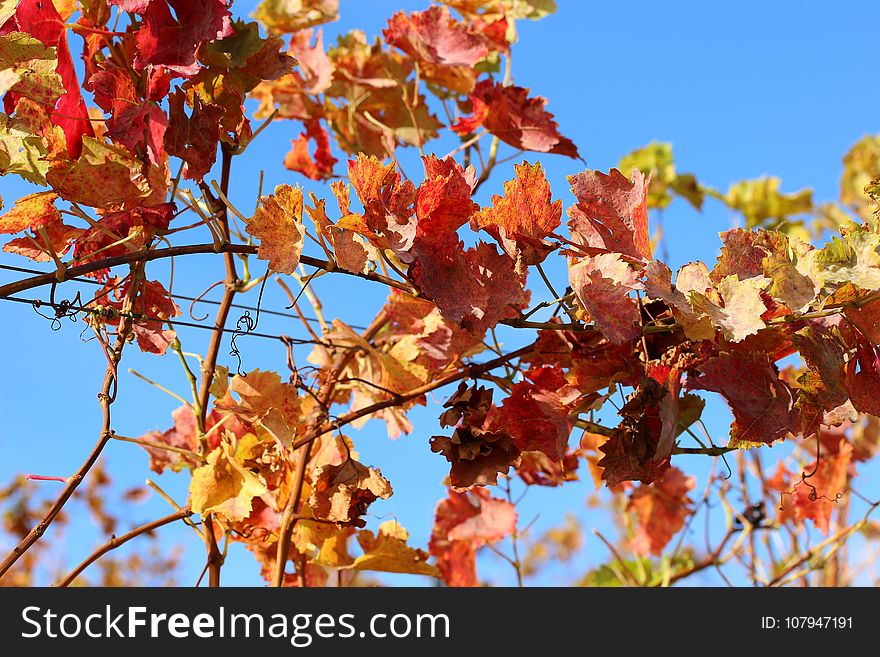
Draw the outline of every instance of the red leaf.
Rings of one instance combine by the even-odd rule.
[[[382,32],[388,44],[399,48],[411,56],[428,63],[471,67],[489,54],[485,39],[480,35],[471,31],[468,25],[451,17],[448,8],[444,6],[433,6],[425,11],[417,11],[407,15],[403,12],[396,13],[388,21],[388,25]]]
[[[173,426],[163,432],[152,431],[140,437],[145,441],[158,444],[158,447],[144,447],[150,456],[150,469],[161,475],[166,468],[178,471],[185,467],[190,469],[200,465],[200,461],[182,452],[162,449],[162,445],[180,448],[194,452],[199,450],[198,425],[191,407],[183,406],[172,412]],[[222,429],[232,432],[238,439],[254,429],[251,426],[243,423],[235,416],[228,417],[213,408],[206,418],[205,428],[208,447],[210,451],[218,447],[221,431],[211,429],[222,421]]]
[[[522,274],[528,266],[540,264],[554,248],[545,240],[561,224],[562,200],[551,202],[551,190],[539,163],[532,165],[524,162],[520,165],[515,165],[516,179],[504,183],[504,196],[493,195],[491,205],[481,210],[470,219],[473,230],[484,229],[498,241],[504,251],[516,261],[516,270]]]
[[[598,448],[604,455],[597,465],[603,468],[602,477],[611,488],[625,481],[639,481],[648,484],[662,478],[670,466],[670,460],[668,455],[657,454],[663,432],[663,419],[661,413],[661,402],[669,392],[653,379],[646,378],[619,412],[623,419],[607,441]]]
[[[416,191],[411,181],[401,182],[401,177],[394,163],[383,165],[376,157],[359,154],[356,159],[348,162],[349,178],[364,208],[363,220],[372,235],[365,235],[379,248],[391,248],[405,263],[411,260],[409,253],[415,237],[415,224],[412,220]]]
[[[482,243],[465,251],[455,231],[480,207],[470,199],[476,178],[473,168],[463,169],[450,158],[442,160],[429,156],[424,158],[425,179],[416,192],[416,222],[410,250],[398,254],[404,262],[410,262],[409,275],[420,291],[435,302],[442,316],[455,322],[477,336],[504,318],[516,316],[516,310],[528,301],[528,293],[524,290],[525,277],[515,272],[513,261],[497,252],[494,246]],[[384,205],[393,208],[393,196]]]
[[[717,282],[730,275],[736,274],[740,280],[764,275],[762,261],[766,254],[760,247],[760,240],[755,232],[737,227],[720,234],[723,245],[715,266],[710,275],[713,282]]]
[[[121,4],[127,5],[142,16],[143,22],[135,34],[137,49],[133,63],[135,70],[143,70],[149,65],[165,67],[179,76],[186,77],[194,75],[200,70],[195,54],[203,43],[232,35],[233,31],[230,19],[230,13],[225,0],[121,0]]]
[[[450,489],[449,496],[437,505],[434,524],[428,550],[438,559],[438,566],[447,585],[457,587],[478,585],[475,557],[477,548],[494,543],[515,532],[517,519],[515,507],[507,501],[491,497],[487,490],[479,488],[467,493],[456,493]]]
[[[525,280],[515,272],[513,260],[498,252],[493,244],[479,243],[476,248],[471,248],[464,252],[454,251],[451,256],[445,253],[427,253],[413,263],[409,270],[410,277],[424,295],[434,301],[443,317],[456,322],[474,335],[480,335],[503,319],[517,316],[517,309],[525,307],[529,298],[529,292],[524,289]]]
[[[169,96],[169,110],[170,118],[164,141],[165,147],[169,155],[181,158],[186,164],[184,175],[187,179],[200,180],[210,171],[216,159],[217,147],[220,135],[219,124],[224,114],[223,108],[213,105],[205,105],[197,95],[193,96],[192,116],[187,117],[184,110],[185,94],[179,89],[173,94]]]
[[[630,296],[631,291],[643,287],[638,280],[638,274],[616,253],[604,253],[597,256],[571,260],[569,267],[569,281],[580,303],[589,314],[592,321],[612,344],[622,344],[628,342],[641,335],[639,308],[635,299]]]
[[[416,252],[441,248],[459,243],[455,233],[471,216],[480,206],[470,199],[476,182],[475,170],[471,167],[464,169],[451,158],[440,160],[432,155],[422,157],[426,176],[417,191],[416,204],[417,227],[415,248]]]
[[[90,306],[111,308],[117,311],[124,311],[123,300],[128,296],[132,298],[130,314],[138,316],[133,321],[132,329],[138,345],[143,352],[163,355],[175,336],[174,330],[164,330],[165,320],[181,315],[180,309],[174,302],[162,283],[158,281],[139,281],[136,290],[130,294],[132,279],[129,275],[120,286],[106,286],[104,292],[99,294]],[[109,325],[118,326],[121,320],[119,316],[104,317],[95,314],[94,321],[100,320]],[[112,302],[108,297],[111,289],[117,300]]]
[[[420,73],[426,80],[455,91],[467,93],[473,89],[476,76],[474,65],[490,54],[490,39],[468,25],[452,18],[445,6],[432,6],[428,10],[407,15],[401,11],[390,18],[383,34],[388,44],[399,48],[420,62]]]
[[[777,370],[766,354],[758,353],[749,354],[731,353],[711,358],[698,368],[703,376],[688,379],[687,388],[718,392],[724,396],[729,403],[735,419],[731,426],[730,445],[735,446],[749,442],[769,444],[786,436],[789,431],[798,431],[798,419],[792,390],[779,378]]]
[[[857,357],[850,360],[847,365],[846,376],[846,384],[850,400],[857,411],[870,414],[876,417],[880,416],[880,356],[876,350],[860,347],[857,351]]]
[[[292,141],[292,150],[285,156],[284,165],[287,169],[296,171],[313,180],[324,180],[333,176],[333,166],[338,160],[332,156],[328,134],[321,124],[319,118],[311,118],[305,124],[306,129],[297,139]],[[309,140],[314,140],[316,146],[313,157],[309,153]]]
[[[299,81],[299,86],[305,94],[316,95],[324,92],[331,84],[333,72],[333,67],[324,49],[322,30],[315,31],[310,28],[294,33],[291,37],[289,52],[297,61],[297,68],[291,75]],[[314,43],[312,41],[313,34],[315,34]]]
[[[121,255],[128,252],[128,246],[139,248],[147,244],[157,230],[163,230],[167,228],[175,212],[175,205],[171,203],[164,203],[154,206],[133,208],[132,210],[107,214],[99,219],[96,226],[87,230],[75,244],[74,257],[84,263]],[[101,269],[86,275],[102,280],[105,279],[109,270]],[[137,231],[141,234],[135,239],[130,240],[125,244],[109,246],[121,239],[129,237]]]
[[[136,155],[140,148],[146,151],[152,164],[158,164],[165,159],[164,137],[168,124],[168,118],[158,105],[138,98],[133,82],[125,70],[117,67],[109,67],[95,73],[88,81],[87,88],[92,89],[96,103],[112,116],[106,121],[108,135],[114,142],[122,144],[128,148],[131,153]]]
[[[80,86],[69,49],[67,38],[67,29],[62,18],[51,1],[45,0],[21,0],[16,10],[15,19],[20,31],[30,34],[47,46],[55,47],[58,60],[56,70],[62,80],[65,90],[53,108],[48,108],[52,122],[64,130],[69,156],[74,159],[78,158],[81,152],[83,135],[94,136],[87,109],[80,90]],[[7,107],[15,104],[11,93],[6,99]]]
[[[461,135],[472,133],[480,125],[504,142],[521,150],[559,154],[574,158],[580,157],[574,143],[559,134],[557,124],[552,115],[544,109],[547,102],[543,97],[528,98],[529,89],[515,86],[506,86],[484,79],[477,84],[471,96],[474,112],[472,117],[462,119],[450,128]]]
[[[49,262],[53,260],[51,253],[57,257],[66,254],[75,241],[86,231],[80,228],[69,226],[59,221],[44,228],[48,242],[39,231],[33,235],[14,239],[2,247],[4,251],[24,256],[38,262]]]
[[[880,344],[880,299],[855,308],[845,308],[844,313],[845,317],[873,344]]]
[[[504,432],[512,437],[517,447],[523,451],[541,451],[556,463],[564,457],[573,424],[570,416],[572,405],[580,396],[579,392],[568,386],[561,369],[552,366],[529,370],[526,375],[528,380],[512,385],[510,394],[501,405],[490,412],[487,425],[490,430]]]
[[[683,526],[686,519],[692,512],[690,506],[693,502],[686,494],[695,487],[695,478],[687,476],[677,468],[669,469],[662,480],[648,485],[641,485],[632,492],[626,510],[635,512],[639,527],[631,541],[631,547],[637,553],[644,556],[650,555],[661,556],[664,548],[672,538]]]
[[[794,506],[794,516],[799,522],[809,518],[821,533],[827,536],[830,526],[830,516],[838,501],[846,491],[848,476],[853,454],[853,446],[847,442],[845,438],[841,438],[836,452],[826,452],[821,455],[818,466],[815,461],[805,469],[805,472],[816,472],[811,477],[795,482],[790,498]],[[788,510],[790,502],[784,494],[782,503],[784,509]]]
[[[793,333],[791,338],[808,367],[807,371],[798,377],[797,402],[803,436],[810,435],[820,430],[820,425],[825,423],[825,413],[846,403],[848,395],[845,383],[845,355],[843,347],[830,331],[819,323],[815,323]]]
[[[579,202],[568,210],[570,220],[568,224],[574,242],[586,253],[590,255],[605,252],[619,253],[640,262],[645,262],[651,258],[650,240],[648,226],[647,196],[650,180],[634,167],[631,174],[632,182],[616,169],[611,169],[609,174],[589,170],[568,178],[572,192]]]

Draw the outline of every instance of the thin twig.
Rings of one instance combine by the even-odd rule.
[[[134,538],[163,526],[188,517],[193,513],[187,509],[183,509],[156,520],[142,525],[119,537],[113,536],[104,544],[90,555],[59,582],[56,586],[61,587],[67,587],[89,566],[107,553],[119,547]]]

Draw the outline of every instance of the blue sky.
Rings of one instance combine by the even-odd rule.
[[[548,98],[562,133],[576,142],[588,168],[607,170],[624,154],[653,140],[673,142],[678,171],[695,173],[701,181],[724,190],[732,182],[765,174],[780,175],[786,193],[811,186],[818,201],[836,198],[843,154],[861,135],[878,130],[877,46],[869,27],[880,23],[878,3],[760,2],[599,3],[561,0],[558,13],[539,22],[518,22],[520,40],[513,49],[514,82]],[[99,434],[100,412],[96,399],[104,369],[100,347],[80,340],[81,325],[67,325],[56,333],[27,306],[2,304],[0,355],[5,366],[0,382],[0,483],[23,471],[66,476],[77,468]],[[373,507],[376,516],[395,516],[410,531],[413,545],[426,545],[436,501],[442,496],[447,462],[429,451],[428,438],[439,431],[436,404],[411,412],[416,431],[393,442],[375,420],[353,435],[363,462],[379,466],[395,487],[394,497]],[[663,213],[671,268],[697,258],[711,263],[718,252],[718,235],[739,219],[717,203],[708,203],[701,214],[678,200]],[[299,123],[277,122],[234,164],[231,198],[247,213],[255,203],[260,169],[265,169],[265,191],[280,183],[307,183],[281,166],[291,139],[300,133]],[[113,406],[114,426],[119,434],[133,436],[170,426],[170,413],[180,403],[126,373],[120,381],[120,400]],[[520,506],[522,525],[535,521],[534,532],[557,524],[570,512],[612,534],[616,530],[585,506],[593,484],[585,480],[557,490],[531,490]],[[382,290],[363,282],[326,277],[315,282],[328,318],[339,316],[351,324],[367,324],[386,297]],[[325,45],[352,27],[376,36],[394,10],[425,8],[427,2],[341,0],[342,21],[325,27]],[[134,445],[112,443],[104,457],[120,491],[149,477],[146,454]],[[223,275],[221,262],[208,256],[176,262],[175,292],[194,296]],[[187,388],[177,361],[127,351],[124,364],[185,395]],[[165,539],[186,547],[180,583],[193,584],[204,562],[204,547],[183,525],[162,529]],[[285,369],[281,343],[244,337],[239,342],[245,368]],[[583,170],[584,164],[563,157],[526,154],[523,159],[543,162],[556,197],[572,203],[564,176]],[[55,546],[60,559],[76,560],[102,539],[89,521],[75,519],[64,544]],[[553,568],[537,583],[554,584],[608,558],[605,548],[588,532],[575,569]],[[228,584],[261,584],[254,561],[242,550],[232,549],[223,577]],[[723,443],[730,417],[725,405],[714,402],[704,415],[712,436]],[[133,525],[164,515],[168,508],[162,500],[152,499],[125,512]],[[512,174],[512,162],[500,166],[475,199],[484,205]],[[0,178],[0,192],[6,204],[32,190],[12,177]],[[167,474],[157,479],[181,504],[186,500],[186,478]],[[180,336],[186,350],[204,352],[209,332],[183,329]],[[299,330],[290,320],[262,316],[260,331],[293,334]],[[495,581],[513,581],[496,558],[487,557],[481,571]],[[676,464],[699,477],[698,490],[702,490],[707,464],[683,457]],[[268,286],[262,307],[279,309],[287,303],[273,284]],[[506,346],[515,347],[529,337],[509,331],[500,335]],[[547,273],[564,287],[564,262],[560,259]],[[455,147],[456,139],[445,138],[432,147],[440,156]],[[30,267],[30,261],[3,253],[0,263]],[[168,281],[166,264],[154,267],[150,276]],[[251,13],[254,2],[235,2],[236,14]],[[394,578],[398,583],[421,584],[416,578]],[[261,275],[263,264],[253,261],[252,270]],[[233,364],[224,347],[221,362]]]

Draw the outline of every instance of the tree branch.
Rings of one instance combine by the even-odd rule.
[[[293,530],[300,516],[296,515],[301,499],[305,478],[306,470],[311,453],[311,449],[315,439],[324,434],[317,434],[311,440],[290,446],[291,451],[303,446],[295,473],[290,495],[284,508],[279,529],[279,536],[273,580],[273,587],[282,587],[288,559]],[[318,395],[319,403],[324,411],[318,420],[323,426],[339,377],[356,354],[356,350],[346,350],[332,369],[333,376],[322,388]],[[371,340],[388,321],[388,313],[382,310],[362,334],[362,338],[367,341]],[[300,574],[305,582],[305,572]]]
[[[188,255],[223,253],[228,254],[256,254],[258,247],[254,245],[240,244],[224,244],[217,248],[212,243],[208,244],[183,245],[159,249],[149,249],[128,253],[73,267],[66,268],[60,275],[54,272],[25,278],[0,286],[0,297],[12,295],[26,290],[68,280],[91,273],[140,260],[145,262],[173,257]],[[412,293],[416,292],[412,286],[407,283],[392,279],[373,272],[364,273],[347,271],[326,260],[303,255],[300,260],[303,264],[327,271],[331,271],[380,283]]]
[[[293,449],[309,443],[326,433],[391,406],[396,406],[418,398],[431,391],[466,378],[476,378],[482,374],[498,367],[515,358],[530,353],[535,347],[535,342],[505,355],[483,363],[466,366],[455,372],[405,393],[399,394],[342,416],[332,422],[326,422],[293,443],[291,447]]]
[[[67,484],[36,526],[18,543],[0,564],[0,580],[26,551],[43,536],[46,530],[56,518],[98,459],[106,445],[112,437],[111,417],[110,408],[117,390],[117,368],[131,329],[131,320],[125,315],[131,311],[132,301],[132,294],[136,287],[137,278],[143,267],[144,262],[138,262],[132,269],[132,283],[123,301],[123,310],[113,348],[104,348],[108,363],[99,397],[103,417],[100,437],[85,460],[76,473],[67,479]]]
[[[202,457],[207,455],[206,422],[210,390],[216,369],[217,360],[226,324],[239,283],[233,253],[226,251],[225,256],[225,280],[224,293],[218,309],[207,353],[201,367],[202,377],[196,407]],[[220,583],[220,572],[223,562],[223,557],[217,544],[212,515],[208,513],[203,520],[205,528],[205,538],[210,587],[218,587]],[[224,195],[228,195],[231,166],[232,152],[224,145],[221,150],[222,156],[221,190]],[[223,240],[230,243],[230,232],[228,222],[228,207],[210,196],[210,189],[204,192],[214,203],[219,214]]]
[[[90,555],[66,576],[57,583],[57,587],[67,587],[89,566],[108,552],[117,548],[132,539],[163,526],[188,517],[193,513],[187,509],[183,509],[164,517],[142,525],[119,537],[114,536]]]

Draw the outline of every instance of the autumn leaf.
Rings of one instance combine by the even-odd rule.
[[[0,112],[0,175],[11,173],[37,185],[46,186],[45,176],[50,165],[46,158],[50,150],[48,146],[52,141],[49,134],[35,134],[31,125],[17,111],[14,117],[8,117]],[[17,110],[28,100],[24,98],[18,101]],[[64,137],[57,125],[55,129],[60,133],[60,141],[64,145]]]
[[[194,457],[199,447],[198,438],[198,424],[192,409],[188,406],[180,406],[172,412],[173,426],[163,432],[152,431],[141,436],[142,443],[150,456],[150,469],[159,474],[168,468],[176,472],[186,467],[191,468],[196,466],[199,462]],[[163,447],[176,448],[173,450],[163,449]]]
[[[365,235],[376,248],[389,248],[405,261],[411,260],[410,252],[415,236],[415,223],[412,219],[416,194],[415,186],[409,181],[401,182],[401,177],[394,163],[383,165],[376,157],[361,155],[348,162],[349,179],[364,208],[363,219],[366,228]]]
[[[780,222],[793,215],[809,212],[812,208],[812,190],[803,190],[795,194],[785,194],[779,191],[782,182],[778,177],[764,177],[758,179],[741,181],[731,185],[724,199],[727,205],[743,214],[748,228],[765,225],[769,218]]]
[[[795,518],[799,521],[810,519],[822,534],[829,535],[831,514],[846,491],[853,453],[853,447],[845,438],[841,438],[834,453],[826,452],[820,455],[818,463],[814,461],[811,465],[805,468],[804,472],[815,473],[808,478],[795,482],[789,496],[784,494],[781,499],[784,507],[792,505]]]
[[[509,396],[499,406],[491,410],[486,421],[490,431],[501,432],[511,436],[517,448],[523,451],[540,451],[547,455],[551,461],[560,461],[565,453],[573,423],[570,417],[580,393],[567,384],[560,368],[544,367],[530,370],[526,374],[527,380],[511,385]]]
[[[713,324],[719,328],[727,339],[733,342],[739,342],[766,327],[762,316],[767,309],[760,294],[770,281],[762,276],[741,280],[735,274],[722,279],[717,286],[717,294],[721,302],[714,301],[705,295],[695,291],[690,292],[690,300],[693,307],[710,318]]]
[[[257,254],[259,259],[268,260],[270,268],[276,272],[288,274],[294,273],[298,265],[304,242],[305,228],[302,221],[303,199],[302,189],[283,184],[276,187],[273,194],[261,197],[259,207],[245,228],[246,232],[261,241]]]
[[[552,114],[543,109],[548,101],[542,97],[529,97],[529,89],[516,86],[504,86],[490,80],[481,80],[470,95],[474,115],[462,119],[450,128],[462,136],[474,132],[480,126],[509,145],[521,150],[565,155],[576,159],[580,157],[576,147],[572,141],[560,135],[557,124]]]
[[[671,271],[665,263],[654,260],[645,267],[645,291],[649,298],[661,300],[667,304],[676,320],[681,324],[686,336],[691,340],[709,340],[714,338],[716,330],[712,323],[711,319],[695,308],[689,300],[690,292],[696,292],[703,295],[712,286],[708,270],[703,262],[685,264],[677,273],[675,285],[672,284]]]
[[[381,524],[376,535],[366,529],[357,533],[357,540],[363,551],[354,561],[350,568],[357,570],[424,575],[440,578],[440,572],[436,567],[426,562],[430,555],[421,550],[412,548],[407,545],[408,533],[396,520],[388,520]]]
[[[180,309],[172,299],[170,294],[159,281],[142,281],[138,286],[137,292],[132,297],[131,312],[137,314],[138,318],[134,320],[132,329],[138,345],[143,352],[163,355],[175,338],[175,332],[164,328],[165,321],[182,314]],[[124,297],[129,287],[124,285],[119,294]]]
[[[181,77],[193,76],[200,71],[196,55],[200,46],[210,41],[232,35],[230,13],[225,0],[208,0],[204,3],[193,0],[136,0],[129,10],[139,14],[143,20],[135,34],[136,50],[133,62],[134,70],[144,70],[149,66],[164,67]]]
[[[383,31],[386,41],[425,63],[444,65],[457,65],[472,67],[489,53],[483,39],[469,31],[467,25],[452,18],[447,8],[442,6],[434,6],[425,11],[415,12],[408,15],[404,12],[395,13],[388,21],[388,25]]]
[[[862,346],[857,349],[855,358],[851,358],[847,364],[846,373],[846,385],[850,400],[857,411],[870,414],[876,416],[880,416],[880,358],[876,349],[872,344],[872,348]]]
[[[154,206],[140,206],[124,211],[107,213],[101,217],[77,240],[74,251],[75,258],[82,262],[91,262],[128,253],[130,249],[144,248],[151,241],[158,231],[167,229],[177,207],[172,203],[162,203]],[[99,269],[87,275],[103,281],[110,271],[106,269]],[[117,243],[124,239],[126,243]]]
[[[81,228],[73,227],[59,222],[50,225],[35,234],[11,240],[3,246],[3,251],[21,255],[37,262],[48,262],[67,253],[73,245],[74,241],[81,237],[85,231]]]
[[[424,250],[455,248],[459,242],[454,232],[467,222],[480,206],[470,199],[476,182],[476,173],[473,167],[463,168],[451,158],[441,160],[431,154],[422,158],[425,171],[425,178],[416,191],[416,234],[413,246],[416,257]]]
[[[569,263],[569,282],[581,305],[589,314],[591,320],[602,333],[614,344],[621,344],[630,340],[641,334],[639,308],[635,299],[630,296],[631,292],[642,287],[638,273],[616,253],[603,253],[594,257],[572,258]]]
[[[444,456],[451,463],[450,476],[450,485],[457,492],[477,486],[496,485],[499,474],[506,475],[511,467],[519,464],[521,452],[509,435],[502,432],[478,431],[464,427],[456,428],[451,437],[441,436],[433,436],[430,440],[431,450]]]
[[[522,19],[538,20],[556,12],[557,8],[555,0],[440,0],[441,2],[454,8],[469,19],[490,18],[508,15],[513,18]]]
[[[773,231],[764,231],[762,247],[766,254],[762,260],[762,266],[765,276],[771,280],[767,291],[770,296],[784,304],[794,312],[805,312],[823,287],[824,277],[821,273],[821,266],[816,259],[818,252],[811,246],[801,241],[796,237]]]
[[[487,418],[492,407],[492,390],[482,387],[468,387],[462,382],[456,392],[444,405],[447,410],[440,416],[440,424],[444,427],[455,426],[452,437],[434,436],[430,439],[431,450],[444,456],[451,463],[450,482],[453,490],[460,491],[476,486],[496,485],[498,474],[507,474],[511,465],[518,466],[520,458],[520,451],[509,434],[487,428]]]
[[[167,321],[181,314],[180,309],[174,302],[166,289],[161,282],[133,278],[130,274],[121,281],[115,279],[105,282],[105,287],[88,306],[97,310],[111,309],[117,312],[107,315],[99,311],[88,319],[95,326],[104,324],[108,325],[119,326],[121,319],[119,313],[127,311],[133,316],[131,330],[141,351],[163,356],[175,337],[175,331],[164,328]],[[130,300],[131,308],[127,309],[125,303],[126,298]]]
[[[128,72],[121,68],[108,65],[94,74],[88,79],[87,88],[93,91],[96,104],[112,115],[105,122],[108,136],[115,142],[124,145],[133,154],[146,151],[152,164],[158,164],[165,159],[165,133],[168,126],[168,118],[157,103],[143,100],[139,98]]]
[[[263,480],[239,463],[229,443],[224,441],[206,456],[207,463],[193,471],[189,488],[190,494],[190,507],[194,513],[204,515],[211,513],[221,515],[231,522],[243,520],[251,513],[254,498],[266,493],[267,488]]]
[[[821,264],[821,272],[825,283],[841,285],[849,283],[866,290],[880,290],[880,254],[877,249],[880,245],[880,235],[861,226],[841,226],[841,236],[834,238],[815,254],[816,261]]]
[[[415,360],[429,372],[442,372],[465,356],[474,355],[486,348],[480,340],[454,322],[444,318],[434,303],[398,290],[392,290],[384,309],[390,319],[389,333],[392,340],[412,346],[416,355]]]
[[[244,375],[236,374],[224,389],[225,381],[212,387],[212,394],[223,394],[215,400],[215,408],[233,414],[240,420],[248,423],[260,425],[282,444],[288,447],[301,419],[301,404],[296,387],[289,383],[282,382],[280,375],[274,372],[263,371],[256,369]],[[238,394],[238,401],[233,397],[232,393]],[[218,368],[218,375],[224,372]]]
[[[429,545],[429,552],[437,558],[437,565],[447,585],[456,587],[477,586],[478,582],[476,570],[476,550],[483,546],[497,542],[516,531],[517,516],[515,507],[507,501],[491,497],[485,489],[479,488],[467,493],[456,493],[450,489],[448,497],[440,501],[436,508],[434,525]]]
[[[326,239],[333,253],[336,264],[345,270],[354,273],[363,273],[368,271],[370,262],[378,257],[375,248],[356,233],[332,223],[327,215],[325,208],[325,201],[310,193],[313,207],[306,206],[305,211],[313,222],[319,235]]]
[[[764,275],[762,262],[766,252],[761,246],[760,235],[754,231],[740,228],[735,228],[720,234],[722,245],[720,254],[710,275],[713,282],[718,282],[727,276],[736,275],[741,280]]]
[[[870,219],[872,211],[871,204],[865,192],[865,188],[872,180],[880,175],[880,138],[876,135],[866,135],[853,145],[843,158],[844,169],[840,181],[840,202],[855,209],[862,218]]]
[[[126,148],[108,144],[85,135],[82,140],[82,153],[78,160],[66,160],[52,166],[46,174],[46,180],[63,199],[98,208],[108,208],[127,203],[137,204],[152,192],[150,184],[143,174],[143,164],[131,156]]]
[[[528,301],[529,293],[525,288],[525,279],[515,272],[513,261],[504,254],[499,254],[494,245],[480,242],[476,248],[470,248],[463,252],[453,250],[450,263],[446,253],[429,252],[410,267],[409,274],[423,295],[435,302],[442,316],[457,323],[474,335],[480,335],[503,319],[515,317]]]
[[[8,92],[31,100],[44,107],[53,107],[64,89],[62,80],[56,69],[58,64],[55,50],[30,34],[14,31],[0,36],[0,70],[2,74],[0,85],[0,93],[4,94]]]
[[[620,159],[618,170],[629,171],[637,167],[650,181],[648,196],[648,207],[663,209],[671,203],[673,193],[685,199],[697,210],[701,210],[705,194],[705,188],[699,184],[693,174],[679,174],[676,170],[671,143],[652,142],[646,146],[635,150]]]
[[[468,25],[452,18],[447,8],[442,6],[432,6],[428,10],[409,14],[398,12],[389,19],[383,34],[388,44],[396,47],[420,62],[420,73],[427,81],[460,93],[470,93],[473,89],[476,76],[475,64],[489,55],[488,39]]]
[[[278,33],[294,33],[304,29],[325,23],[338,20],[338,0],[262,0],[256,9],[254,16],[270,31]]]
[[[0,217],[0,234],[13,234],[29,229],[35,231],[40,228],[49,228],[61,222],[61,214],[53,204],[59,196],[53,192],[40,192],[18,198],[13,207]]]
[[[597,448],[603,455],[597,464],[602,470],[602,478],[611,488],[625,481],[640,481],[647,485],[662,478],[670,466],[669,454],[658,453],[663,435],[663,419],[661,412],[661,402],[669,393],[667,389],[653,379],[646,377],[618,413],[623,419],[608,439]]]
[[[225,110],[215,105],[205,104],[199,96],[194,96],[191,115],[187,116],[184,110],[185,94],[179,90],[169,96],[169,112],[168,127],[165,133],[164,145],[169,154],[183,160],[186,164],[184,175],[187,179],[199,180],[209,173],[216,159],[217,146],[219,142],[219,124]]]
[[[62,83],[64,92],[57,101],[52,97],[51,102],[39,101],[50,115],[52,122],[63,130],[66,139],[69,156],[74,159],[80,156],[84,138],[94,136],[86,106],[81,93],[80,86],[68,45],[66,24],[53,3],[40,0],[20,0],[14,18],[19,30],[32,36],[48,47],[54,48],[57,59],[56,71]]]
[[[501,246],[505,253],[516,261],[516,271],[523,274],[527,267],[541,263],[555,247],[546,240],[561,224],[562,200],[552,202],[550,186],[539,163],[532,165],[525,162],[514,166],[516,179],[504,183],[504,196],[494,195],[490,205],[471,216],[471,226],[474,230],[485,229]]]
[[[305,93],[315,95],[324,92],[331,85],[333,73],[333,66],[324,48],[322,30],[307,29],[294,33],[291,37],[289,52],[297,60],[297,68],[290,75],[295,82],[295,86]],[[279,80],[275,87],[282,88],[286,87],[286,80]]]
[[[348,547],[350,537],[357,531],[351,527],[300,519],[294,527],[292,534],[292,544],[298,552],[314,564],[334,568],[349,568],[354,562],[354,558],[350,555]],[[311,509],[305,508],[303,515],[309,516]]]
[[[630,543],[633,551],[642,556],[654,555],[661,556],[665,547],[676,533],[682,528],[686,519],[693,511],[691,507],[692,501],[687,495],[695,486],[695,478],[687,476],[677,468],[671,467],[661,480],[648,485],[643,484],[632,491],[627,504],[627,512],[634,512],[638,523],[638,528]]]
[[[568,223],[573,242],[586,254],[591,255],[608,252],[617,253],[639,262],[650,260],[651,251],[648,227],[647,196],[650,181],[637,169],[632,170],[632,182],[616,169],[612,169],[609,174],[590,170],[568,177],[572,192],[578,200],[577,204],[568,209],[570,219]]]
[[[298,172],[311,180],[323,180],[333,176],[333,165],[338,161],[332,155],[330,147],[329,137],[317,118],[313,118],[305,123],[306,130],[296,139],[292,141],[291,151],[285,156],[284,165],[287,169]],[[315,150],[312,156],[309,152],[309,144],[312,139],[315,143]]]
[[[809,435],[819,430],[821,424],[826,423],[825,414],[847,402],[848,396],[845,378],[845,354],[844,347],[834,333],[818,324],[814,324],[799,330],[792,334],[792,340],[809,369],[798,377],[797,404],[803,435]]]
[[[320,467],[316,473],[309,502],[317,518],[339,523],[351,523],[362,527],[366,523],[361,519],[371,503],[379,498],[386,499],[392,495],[391,484],[378,471],[363,465],[350,458],[340,465],[325,465]]]
[[[688,379],[687,388],[718,392],[728,401],[734,416],[730,437],[729,446],[734,447],[747,445],[752,443],[769,444],[786,436],[789,432],[798,430],[794,393],[780,378],[774,365],[765,354],[725,353],[709,359],[697,368],[702,372],[701,376]]]

